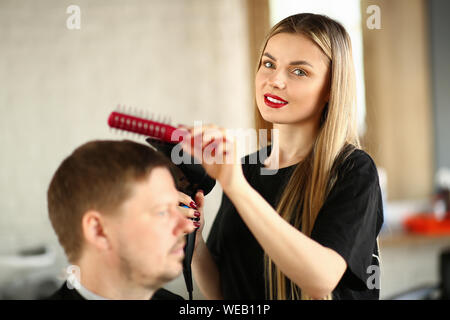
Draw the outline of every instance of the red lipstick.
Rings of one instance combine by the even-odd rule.
[[[275,95],[269,94],[268,93],[264,95],[264,101],[266,105],[272,108],[280,108],[288,104],[289,103],[285,100]]]

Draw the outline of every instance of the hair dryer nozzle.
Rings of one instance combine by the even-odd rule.
[[[199,163],[194,163],[194,159],[190,154],[187,163],[182,163],[175,165],[182,173],[185,176],[180,179],[186,178],[188,184],[183,188],[185,193],[194,198],[196,192],[199,190],[203,190],[205,196],[214,188],[216,181],[208,175],[203,167]],[[171,159],[172,152],[173,148],[178,144],[176,143],[171,143],[162,141],[157,139],[147,138],[146,141],[155,148],[159,151],[163,153],[167,158]],[[181,149],[181,157],[185,159],[184,151]]]

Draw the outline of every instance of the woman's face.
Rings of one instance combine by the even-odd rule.
[[[319,123],[322,110],[329,98],[330,76],[328,59],[319,47],[307,37],[299,34],[279,33],[270,38],[265,48],[255,80],[256,100],[258,108],[264,120],[273,123],[288,124]]]

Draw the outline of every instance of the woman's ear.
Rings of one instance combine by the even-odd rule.
[[[329,102],[330,96],[330,91],[329,89],[325,97],[325,101],[328,105]]]
[[[322,126],[323,124],[326,120],[328,115],[329,103],[327,102],[324,107],[322,113],[320,120],[320,125]]]
[[[105,222],[104,218],[100,212],[93,210],[89,210],[83,215],[82,222],[82,229],[85,240],[90,245],[95,247],[100,250],[106,250],[110,248],[110,244],[109,239],[105,231]]]

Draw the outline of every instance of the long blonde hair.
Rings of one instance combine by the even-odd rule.
[[[318,134],[311,150],[307,157],[296,166],[290,179],[284,190],[276,209],[281,217],[303,232],[306,236],[311,236],[315,220],[336,179],[336,169],[355,148],[361,148],[357,132],[356,115],[356,87],[350,37],[342,25],[326,16],[307,13],[303,13],[287,17],[274,26],[269,32],[261,48],[256,73],[260,66],[262,55],[269,39],[279,33],[301,34],[306,36],[318,46],[329,59],[331,71],[330,92],[329,102],[325,107],[320,122],[320,128]],[[269,257],[265,253],[265,262],[266,286],[270,299],[306,299],[310,298],[293,282],[283,274]],[[270,129],[274,128],[273,124],[264,120],[255,105],[255,123],[256,129],[267,129],[269,143],[271,140]],[[332,299],[331,293],[323,299]]]

